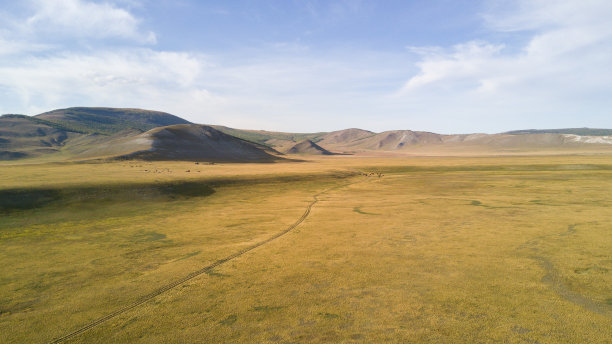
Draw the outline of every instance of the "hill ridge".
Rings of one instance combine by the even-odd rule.
[[[612,129],[594,128],[590,128],[585,127],[581,128],[573,128],[551,129],[531,129],[515,130],[502,133],[505,134],[520,135],[527,134],[540,134],[544,133],[565,134],[569,134],[583,136],[612,136]]]
[[[318,145],[312,141],[308,139],[301,141],[286,151],[287,154],[298,154],[319,155],[333,155],[333,153]]]
[[[179,117],[168,113],[158,111],[133,108],[84,107],[70,107],[72,108],[57,109],[34,116],[34,118],[61,125],[78,132],[95,133],[106,135],[110,135],[128,129],[136,129],[144,131],[152,129],[156,127],[177,124],[189,124],[190,122]]]
[[[238,146],[250,151],[254,149],[265,152],[269,156],[262,155],[255,159],[273,159],[268,156],[279,157],[280,151],[292,154],[317,154],[321,155],[338,154],[353,154],[361,152],[376,151],[416,154],[451,154],[507,153],[567,150],[571,151],[612,148],[612,129],[575,128],[555,129],[526,129],[494,134],[439,134],[427,131],[405,130],[389,130],[377,133],[372,131],[356,128],[314,133],[291,133],[260,130],[246,130],[217,125],[196,125],[177,116],[163,112],[133,108],[87,107],[72,107],[45,112],[33,117],[19,114],[7,114],[0,116],[0,160],[11,160],[44,156],[46,160],[124,156],[135,156],[138,150],[145,156],[153,156],[151,140],[156,143],[163,142],[161,150],[165,150],[165,156],[170,159],[206,156],[194,151],[192,146],[215,151],[212,146],[204,142],[223,133],[228,144],[236,149],[237,160],[247,157]],[[176,150],[176,157],[172,157],[169,146]],[[177,130],[181,133],[172,136],[171,132]],[[224,160],[236,160],[225,155]],[[171,136],[177,141],[169,142]],[[194,136],[188,133],[199,132]],[[189,155],[182,154],[190,150]]]
[[[155,128],[130,138],[126,141],[116,142],[117,146],[128,147],[132,145],[134,152],[118,155],[116,158],[154,160],[199,160],[223,162],[270,162],[283,159],[272,154],[269,148],[265,148],[258,144],[228,135],[208,125],[192,124],[179,124]]]

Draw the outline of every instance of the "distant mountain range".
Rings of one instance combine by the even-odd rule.
[[[544,133],[563,134],[567,134],[583,136],[612,136],[612,129],[604,129],[582,128],[570,128],[566,129],[536,129],[518,130],[506,132],[506,134],[540,134]]]
[[[231,162],[267,162],[285,159],[281,152],[290,155],[327,155],[335,153],[354,154],[366,154],[370,152],[391,152],[411,154],[489,154],[524,153],[536,151],[575,151],[612,149],[612,129],[600,129],[578,128],[570,129],[522,130],[496,134],[471,134],[445,135],[427,132],[406,130],[396,130],[379,133],[354,128],[331,132],[307,133],[290,133],[235,129],[222,126],[194,124],[168,113],[139,109],[99,108],[78,107],[51,111],[36,116],[10,115],[0,116],[0,160],[12,160],[34,158],[46,160],[91,159],[100,158],[109,159],[185,160]]]

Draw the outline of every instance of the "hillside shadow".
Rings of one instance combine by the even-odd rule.
[[[14,211],[34,209],[54,204],[61,205],[96,202],[123,201],[137,201],[166,199],[171,200],[211,196],[216,191],[207,183],[192,181],[183,181],[181,182],[104,185],[85,187],[45,188],[29,188],[0,190],[0,213],[8,213]]]

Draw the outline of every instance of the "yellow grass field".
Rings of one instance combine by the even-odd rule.
[[[67,343],[331,343],[425,342],[434,343],[610,343],[612,332],[612,155],[577,155],[482,157],[372,157],[336,156],[267,164],[196,164],[192,162],[139,162],[2,164],[0,170],[0,343],[47,343],[59,339]]]

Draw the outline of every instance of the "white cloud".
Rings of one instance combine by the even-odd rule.
[[[395,68],[373,64],[380,56],[353,58],[350,64],[343,58],[329,59],[286,55],[259,59],[251,55],[240,60],[186,53],[157,51],[150,49],[122,49],[118,51],[101,51],[81,53],[60,53],[31,56],[22,60],[6,59],[0,66],[0,91],[13,101],[0,104],[0,113],[21,112],[15,109],[27,109],[26,114],[35,114],[53,109],[74,106],[95,106],[138,107],[166,111],[196,122],[222,124],[238,127],[277,130],[306,130],[316,131],[331,126],[340,130],[347,123],[358,125],[358,114],[363,112],[362,104],[353,100],[372,92],[370,88],[373,78],[379,83],[387,83],[382,77],[397,78]]]
[[[160,104],[166,106],[172,102],[180,103],[185,97],[198,88],[196,81],[201,72],[202,64],[198,57],[186,53],[158,52],[147,49],[133,49],[120,52],[102,52],[95,55],[87,54],[67,53],[50,56],[32,57],[10,63],[6,59],[0,68],[0,90],[11,94],[16,106],[33,110],[54,108],[59,106],[90,105],[140,106],[150,108]],[[37,104],[33,109],[31,104]]]
[[[39,34],[55,34],[59,33],[67,36],[98,39],[105,38],[121,38],[138,41],[144,43],[156,43],[156,38],[154,32],[144,32],[140,30],[139,21],[129,11],[117,7],[111,3],[105,2],[99,3],[82,0],[32,0],[32,7],[36,12],[26,20],[26,29]]]
[[[506,6],[502,13],[489,13],[486,17],[489,24],[497,30],[512,31],[527,37],[527,43],[518,50],[507,49],[502,45],[482,41],[459,44],[449,49],[424,49],[417,65],[420,71],[406,82],[392,100],[399,103],[403,100],[411,110],[433,116],[452,118],[454,113],[481,121],[482,126],[494,127],[499,125],[500,120],[538,123],[538,119],[545,126],[581,124],[580,116],[587,113],[592,118],[609,114],[612,109],[612,99],[603,95],[612,91],[612,71],[609,67],[612,60],[612,27],[608,21],[612,16],[612,1],[519,1],[510,11]]]
[[[483,14],[483,18],[490,27],[496,30],[510,32],[514,31],[537,30],[550,29],[556,27],[583,25],[586,23],[605,23],[609,21],[610,9],[610,2],[606,0],[583,0],[579,1],[571,0],[498,0],[494,1],[489,1],[490,11]]]
[[[599,72],[606,72],[599,63],[589,66],[584,66],[586,61],[595,62],[593,58],[608,56],[612,51],[604,48],[612,43],[612,27],[607,22],[593,19],[592,13],[600,13],[594,18],[604,18],[600,12],[607,13],[607,18],[612,17],[612,3],[593,1],[589,2],[559,1],[530,1],[521,3],[520,12],[515,12],[508,16],[501,15],[495,22],[505,28],[512,27],[513,30],[539,28],[546,28],[532,34],[527,45],[517,54],[504,54],[503,45],[497,45],[485,42],[471,42],[455,45],[451,51],[441,52],[441,48],[434,50],[428,48],[423,55],[423,60],[417,63],[421,71],[406,83],[403,90],[407,92],[434,83],[444,83],[461,78],[472,79],[475,87],[496,80],[506,80],[516,82],[520,80],[530,80],[535,77],[550,78],[566,77],[576,71],[588,69]],[[554,28],[547,27],[546,23],[556,23]],[[489,22],[497,16],[489,15]],[[570,7],[568,3],[580,5]]]
[[[444,80],[446,83],[450,80],[458,81],[464,79],[469,79],[484,72],[481,68],[484,64],[498,56],[503,47],[500,45],[495,45],[474,41],[454,46],[451,52],[441,52],[441,49],[424,49],[419,51],[425,58],[416,64],[420,69],[420,73],[410,79],[403,88],[401,92],[408,92],[411,90]]]
[[[17,55],[27,53],[38,52],[47,50],[51,48],[51,46],[46,44],[21,41],[17,41],[5,38],[0,35],[0,56],[7,55]]]
[[[22,18],[25,24],[0,27],[0,113],[17,112],[32,114],[68,106],[98,106],[139,107],[170,112],[196,122],[273,130],[314,131],[359,126],[375,131],[401,128],[444,132],[495,131],[524,128],[527,122],[531,127],[590,126],[610,126],[612,74],[609,67],[612,56],[612,29],[604,18],[612,17],[612,5],[603,2],[537,1],[515,2],[503,11],[491,10],[486,16],[489,27],[526,43],[516,49],[514,41],[472,40],[449,46],[408,47],[408,52],[323,51],[296,43],[269,43],[259,50],[250,48],[225,54],[204,55],[200,53],[163,51],[156,47],[141,45],[149,37],[136,16],[118,2],[90,2],[83,0],[62,0],[51,3],[37,0],[40,6]],[[589,122],[581,121],[576,115],[589,112]],[[72,40],[81,40],[93,42],[73,45]],[[60,40],[45,39],[58,33]]]

